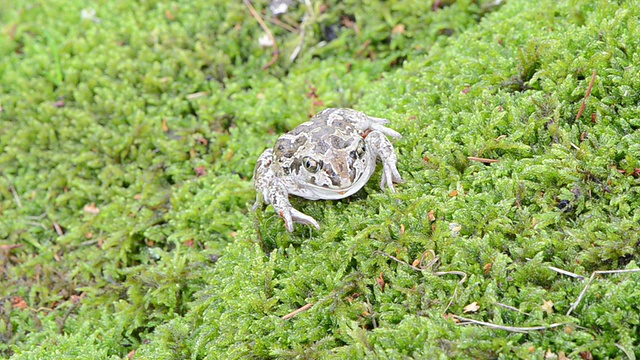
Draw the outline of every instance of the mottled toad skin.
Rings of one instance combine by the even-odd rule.
[[[360,190],[370,178],[375,170],[377,158],[383,163],[383,172],[380,185],[382,189],[386,186],[395,193],[393,184],[403,181],[397,169],[397,158],[393,146],[386,136],[401,138],[399,133],[384,126],[389,120],[369,116],[356,110],[330,108],[319,113],[309,120],[279,138],[272,149],[265,150],[258,159],[254,173],[254,182],[257,192],[254,210],[262,203],[271,204],[279,215],[283,218],[288,231],[293,231],[293,222],[320,227],[316,220],[292,207],[288,199],[289,194],[312,200],[345,198]]]

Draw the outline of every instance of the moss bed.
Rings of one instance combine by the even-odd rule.
[[[286,14],[273,16],[268,1],[0,1],[0,321],[0,356],[20,359],[414,358],[635,359],[640,353],[640,275],[637,271],[640,243],[640,5],[639,1],[565,0],[302,1],[293,3]],[[320,231],[299,224],[291,235],[271,207],[253,214],[250,210],[255,195],[251,179],[256,159],[277,137],[326,107],[349,107],[392,120],[390,126],[404,135],[395,145],[404,182],[395,194],[378,188],[380,169],[365,189],[343,201],[308,201],[292,197],[293,206],[321,222]]]

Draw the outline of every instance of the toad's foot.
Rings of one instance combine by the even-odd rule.
[[[314,218],[307,215],[299,211],[292,207],[290,207],[288,211],[286,209],[278,213],[284,220],[286,229],[292,233],[294,228],[293,223],[297,223],[314,226],[315,228],[319,230],[320,226]]]
[[[380,183],[382,190],[384,190],[385,186],[389,187],[392,192],[396,192],[393,183],[400,183],[404,182],[397,169],[397,156],[395,153],[393,146],[386,136],[382,132],[374,130],[368,134],[365,140],[370,148],[374,150],[376,155],[381,161],[383,164],[383,172]]]
[[[277,179],[274,180],[270,187],[267,201],[268,201],[273,205],[274,209],[279,216],[283,218],[286,228],[289,232],[293,232],[295,222],[313,226],[317,229],[321,228],[315,219],[293,208],[290,203],[288,197],[288,193],[283,183]]]

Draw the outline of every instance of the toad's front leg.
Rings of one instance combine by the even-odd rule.
[[[397,169],[397,156],[394,147],[387,137],[381,132],[377,130],[372,131],[366,136],[365,141],[367,147],[375,153],[376,157],[380,159],[383,165],[383,173],[381,177],[380,187],[384,190],[385,185],[389,187],[393,193],[395,190],[393,183],[400,183],[404,182]]]
[[[273,153],[272,149],[266,149],[258,159],[254,173],[254,182],[257,192],[256,201],[253,207],[254,212],[262,202],[273,205],[277,214],[283,218],[286,228],[289,232],[293,232],[293,223],[295,222],[314,226],[317,229],[321,228],[315,219],[299,211],[292,207],[288,199],[288,192],[285,183],[280,179],[276,175],[271,168],[272,157]]]

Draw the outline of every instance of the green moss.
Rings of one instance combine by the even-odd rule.
[[[593,270],[637,269],[640,217],[638,107],[638,3],[571,0],[538,2],[510,1],[501,6],[475,1],[312,2],[313,10],[298,4],[281,20],[299,25],[306,16],[303,48],[294,63],[288,58],[301,41],[300,35],[268,21],[281,51],[274,65],[263,71],[273,52],[257,43],[263,31],[242,2],[212,3],[196,0],[184,2],[155,1],[94,4],[95,18],[80,17],[90,6],[82,1],[25,3],[0,13],[0,84],[5,91],[0,93],[0,234],[3,286],[0,325],[2,355],[18,358],[122,358],[135,351],[134,358],[353,358],[376,357],[541,358],[549,351],[575,358],[589,351],[598,359],[638,354],[638,274],[608,275],[593,281],[576,310],[565,316],[585,284],[549,269],[549,265],[588,277]],[[379,174],[358,194],[344,201],[291,201],[322,224],[320,232],[299,225],[290,235],[271,208],[253,215],[249,210],[254,197],[251,179],[255,158],[283,132],[291,129],[315,112],[329,106],[354,107],[389,120],[404,137],[395,143],[404,183],[396,195],[378,189]],[[565,323],[566,327],[523,334],[454,323],[447,312],[510,327]],[[423,255],[440,259],[422,273],[407,266]],[[595,69],[597,75],[583,115],[576,118]],[[308,303],[314,306],[287,321],[281,318]],[[465,315],[464,306],[477,301],[479,311]],[[498,159],[487,166],[467,157]],[[452,273],[437,275],[432,272],[465,272],[467,281]],[[541,308],[546,300],[554,303],[551,314]],[[255,1],[258,11],[268,8],[268,1]]]

